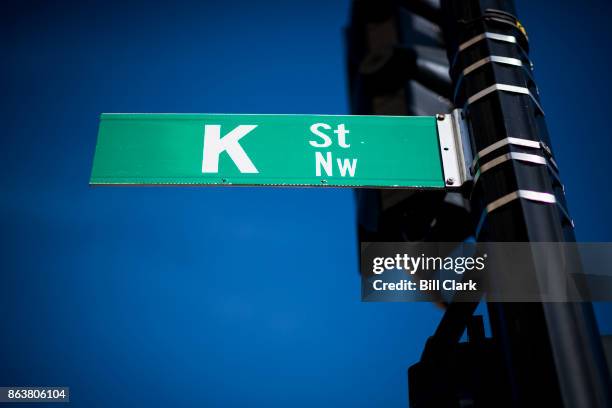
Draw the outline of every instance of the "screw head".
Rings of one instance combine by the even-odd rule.
[[[436,117],[438,121],[441,121],[445,119],[445,115],[443,114],[437,114]]]
[[[453,185],[455,181],[454,180],[453,178],[448,178],[446,181],[447,184],[449,185]]]

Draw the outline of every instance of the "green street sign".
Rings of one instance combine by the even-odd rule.
[[[126,184],[131,185],[239,185],[262,186],[313,186],[443,188],[445,184],[436,117],[302,115],[166,114],[102,114],[90,183],[96,185]]]

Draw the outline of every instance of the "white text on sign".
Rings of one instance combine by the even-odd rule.
[[[325,123],[315,123],[310,127],[310,131],[315,135],[321,138],[322,141],[316,141],[312,140],[308,142],[312,147],[319,148],[325,148],[330,147],[333,143],[332,138],[321,130],[332,130],[331,126]],[[315,160],[316,176],[321,178],[323,169],[327,176],[333,176],[333,161],[332,152],[325,152],[325,156],[322,152],[318,151],[315,154]],[[349,176],[354,178],[357,165],[357,159],[346,159],[337,158],[336,161],[341,177]],[[347,141],[346,135],[351,132],[346,129],[344,124],[339,124],[334,132],[337,136],[337,142],[340,147],[347,149],[351,146]]]
[[[258,173],[257,169],[238,141],[258,126],[256,125],[242,125],[238,126],[221,138],[221,125],[205,125],[204,134],[203,160],[202,163],[202,173],[218,173],[219,161],[220,154],[225,151],[236,165],[241,173]]]
[[[221,125],[205,125],[202,167],[202,173],[219,173],[219,158],[222,153],[226,152],[241,173],[260,173],[238,141],[255,129],[258,125],[239,125],[225,135],[221,137]],[[316,123],[310,126],[310,131],[322,140],[309,140],[310,146],[319,149],[329,148],[334,143],[331,136],[324,132],[332,130],[331,125],[324,123]],[[334,175],[334,160],[332,152],[315,151],[315,171],[317,177],[321,177],[324,173],[329,177]],[[335,162],[341,177],[355,177],[357,165],[357,159],[337,158]],[[344,149],[351,148],[346,136],[351,132],[342,123],[332,132],[337,135],[337,145]]]

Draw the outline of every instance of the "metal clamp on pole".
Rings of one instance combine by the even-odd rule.
[[[489,95],[494,92],[500,91],[518,94],[528,95],[543,116],[545,114],[543,109],[540,103],[536,97],[528,88],[508,84],[496,83],[476,93],[468,98],[465,104],[465,110],[471,105],[481,99]]]
[[[439,114],[436,116],[438,133],[445,183],[447,187],[461,187],[467,182],[471,182],[473,178],[470,167],[473,160],[473,155],[469,136],[469,132],[462,109],[455,109],[449,114]]]

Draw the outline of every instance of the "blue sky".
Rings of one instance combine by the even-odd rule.
[[[342,30],[348,18],[348,1],[317,1],[201,2],[74,2],[62,7],[45,2],[15,2],[1,18],[3,63],[0,67],[2,132],[0,136],[2,254],[0,282],[0,310],[6,311],[0,323],[0,385],[70,385],[75,406],[167,406],[174,400],[184,406],[407,406],[406,368],[417,361],[427,337],[432,333],[442,312],[429,304],[363,304],[359,302],[354,199],[350,189],[90,188],[88,182],[100,112],[348,113]],[[611,6],[603,1],[578,5],[561,1],[553,7],[521,1],[518,9],[530,35],[537,79],[579,239],[586,241],[610,241],[610,207],[608,114],[610,89],[607,17]],[[606,331],[612,332],[609,314],[604,309],[599,316]]]

